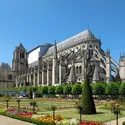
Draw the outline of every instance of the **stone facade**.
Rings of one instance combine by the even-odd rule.
[[[16,71],[16,85],[17,87],[22,86],[27,86],[31,85],[36,86],[43,85],[41,86],[47,85],[51,85],[72,84],[78,82],[82,83],[85,79],[86,78],[86,74],[88,74],[89,80],[90,83],[99,82],[99,81],[104,82],[110,82],[112,79],[117,80],[115,77],[117,75],[113,76],[112,76],[111,72],[113,72],[118,75],[120,73],[119,78],[120,76],[122,80],[125,79],[125,75],[123,75],[123,72],[125,72],[125,61],[124,59],[120,60],[119,64],[111,57],[109,48],[105,53],[101,47],[101,43],[100,39],[98,39],[92,34],[90,30],[86,30],[82,32],[57,44],[56,41],[54,45],[48,44],[41,45],[35,48],[28,52],[26,50],[21,43],[17,48],[16,46],[16,48],[13,55],[12,68],[15,73]]]
[[[1,63],[0,68],[0,88],[5,88],[14,87],[15,85],[16,75],[15,77],[16,74],[15,73],[7,63]]]

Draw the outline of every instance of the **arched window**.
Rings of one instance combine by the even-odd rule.
[[[76,68],[76,73],[78,73],[78,65]]]
[[[79,73],[82,73],[82,66],[80,66],[79,69]]]
[[[8,80],[12,80],[12,75],[10,73],[8,76]]]
[[[93,54],[93,49],[89,49],[89,56],[90,58]]]
[[[20,52],[20,58],[24,58],[24,52]]]

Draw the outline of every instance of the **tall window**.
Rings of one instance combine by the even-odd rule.
[[[76,73],[78,73],[78,65],[76,68]]]
[[[20,58],[24,58],[24,52],[20,52]]]
[[[79,73],[82,73],[82,66],[80,66],[79,69]]]

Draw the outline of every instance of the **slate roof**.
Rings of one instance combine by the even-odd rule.
[[[0,70],[11,70],[11,68],[8,63],[1,63],[0,66]]]
[[[19,48],[21,50],[26,51],[26,50],[22,44],[23,43],[20,43]]]
[[[57,51],[59,51],[67,48],[79,43],[82,41],[91,40],[97,39],[92,33],[89,29],[88,29],[84,31],[79,33],[80,34],[77,34],[73,36],[72,37],[65,40],[57,44]],[[46,53],[45,57],[46,56],[53,54],[54,50],[54,46],[53,46],[51,47],[50,47]]]

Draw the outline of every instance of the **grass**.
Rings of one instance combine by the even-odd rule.
[[[89,115],[87,115],[83,114],[82,116],[82,120],[89,121],[91,121],[102,122],[102,123],[110,121],[116,119],[116,117],[113,113],[112,114],[110,110],[100,109],[102,108],[97,108],[97,114]],[[76,109],[67,109],[69,110],[64,110],[56,111],[56,115],[61,115],[66,117],[71,118],[71,117],[79,119],[79,115]],[[125,117],[125,112],[124,110],[120,116],[119,114],[119,119],[121,117]],[[53,113],[49,111],[45,111],[47,112],[43,114],[51,114]]]
[[[38,108],[42,108],[40,109],[43,110],[48,107],[51,107],[51,105],[55,105],[60,107],[65,106],[73,106],[74,104],[74,100],[73,102],[65,101],[55,101],[53,100],[49,101],[48,99],[48,101],[37,99],[36,98]],[[26,99],[22,99],[20,103],[21,106],[30,106],[30,101],[32,100],[28,99],[24,100]],[[9,104],[12,105],[17,105],[16,99],[13,99],[9,101]],[[2,104],[6,104],[6,102],[1,102]]]

